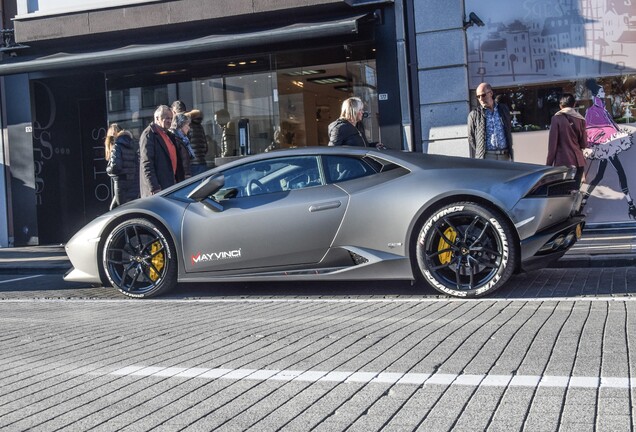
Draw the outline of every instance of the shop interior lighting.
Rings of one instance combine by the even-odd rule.
[[[306,76],[311,75],[322,74],[326,72],[325,70],[317,70],[310,69],[306,70],[302,70],[298,71],[286,72],[285,75],[290,76]]]
[[[230,61],[227,65],[227,67],[246,66],[244,65],[251,64],[256,64],[259,62],[256,60],[250,60],[248,61]]]
[[[324,85],[336,84],[341,83],[347,83],[348,81],[346,77],[339,75],[335,76],[333,76],[317,78],[308,78],[307,81],[317,84]]]
[[[186,69],[181,69],[177,70],[166,70],[154,73],[156,74],[154,75],[168,75],[186,72]]]
[[[354,90],[353,89],[351,86],[346,85],[344,86],[335,86],[334,89],[345,92],[350,93]]]

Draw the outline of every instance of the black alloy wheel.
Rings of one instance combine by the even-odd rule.
[[[171,240],[155,224],[145,219],[131,219],[120,224],[111,231],[104,244],[103,253],[103,268],[111,284],[124,294],[131,297],[146,298],[158,295],[173,289],[176,285],[176,276],[177,270],[175,250]]]
[[[427,219],[420,229],[416,245],[417,264],[421,275],[432,287],[443,293],[458,297],[478,297],[493,292],[507,282],[512,275],[516,266],[517,246],[509,223],[489,209],[479,204],[467,202],[460,202],[444,206]]]

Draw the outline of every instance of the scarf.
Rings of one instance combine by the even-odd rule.
[[[162,128],[155,125],[153,125],[153,129],[162,139],[168,151],[170,158],[173,170],[173,175],[176,175],[177,165],[177,157],[176,150],[175,146],[173,142]]]
[[[191,159],[195,158],[195,154],[191,146],[191,144],[189,139],[187,135],[180,129],[177,129],[173,132],[180,138],[188,152]]]

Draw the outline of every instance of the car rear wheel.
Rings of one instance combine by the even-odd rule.
[[[474,203],[460,202],[448,205],[438,210],[424,222],[417,237],[416,250],[417,264],[421,275],[426,282],[440,292],[458,297],[478,297],[493,292],[507,282],[512,275],[516,266],[517,246],[509,223],[484,206]]]
[[[132,219],[121,223],[110,232],[104,244],[103,253],[103,268],[106,275],[111,284],[124,294],[131,297],[146,298],[158,295],[173,289],[176,285],[177,268],[175,250],[170,238],[159,228],[151,222],[145,219]]]

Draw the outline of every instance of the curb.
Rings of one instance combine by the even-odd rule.
[[[593,255],[581,254],[575,254],[571,255],[566,255],[562,257],[556,262],[549,266],[549,268],[603,268],[636,266],[636,254],[597,254]]]
[[[15,264],[4,265],[0,265],[0,274],[6,275],[9,274],[13,275],[36,274],[57,274],[64,275],[72,267],[67,263],[63,263],[59,264],[50,264],[38,266],[14,265]]]

